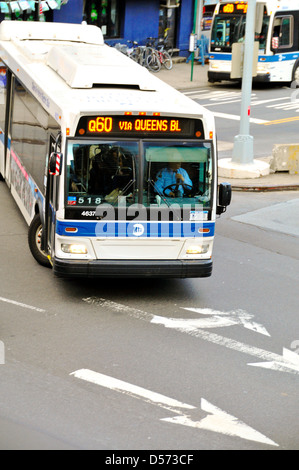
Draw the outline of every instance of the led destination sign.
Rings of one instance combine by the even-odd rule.
[[[76,136],[110,136],[145,137],[155,136],[158,137],[170,137],[197,138],[203,139],[204,137],[202,121],[184,118],[178,118],[147,116],[85,116],[80,119],[77,129]]]
[[[219,9],[219,13],[232,14],[238,13],[242,13],[246,14],[248,6],[247,3],[242,3],[244,2],[238,3],[229,3],[220,5]]]

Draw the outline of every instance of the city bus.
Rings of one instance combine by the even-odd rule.
[[[225,211],[231,200],[231,187],[229,183],[217,184],[217,159],[215,126],[213,114],[154,76],[147,70],[105,43],[100,28],[95,26],[52,23],[2,21],[0,28],[1,90],[0,103],[0,172],[28,225],[28,240],[31,253],[38,263],[52,268],[55,276],[75,278],[120,277],[149,277],[170,278],[209,277],[212,271],[212,255],[216,217]]]
[[[295,87],[299,86],[299,5],[298,0],[257,0],[256,7],[255,41],[259,41],[259,48],[257,70],[257,75],[253,78],[253,82],[275,82],[288,83]],[[247,2],[221,2],[216,6],[213,19],[209,50],[209,60],[208,81],[213,82],[231,79],[232,61],[232,49],[233,43],[243,42],[245,35],[245,29],[247,6]]]

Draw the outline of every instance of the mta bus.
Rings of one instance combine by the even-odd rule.
[[[51,267],[57,277],[161,277],[170,278],[209,277],[212,271],[212,255],[216,217],[225,211],[231,199],[230,183],[217,184],[217,160],[215,124],[213,114],[154,76],[147,70],[104,43],[101,29],[95,26],[51,23],[3,21],[0,26],[0,172],[28,225],[29,247],[38,264]]]
[[[299,5],[298,0],[257,0],[256,7],[255,39],[259,44],[257,75],[253,78],[253,82],[284,82],[296,87],[299,86]],[[215,9],[211,33],[209,51],[210,57],[208,75],[208,81],[213,82],[224,80],[231,80],[232,58],[232,47],[234,43],[243,42],[245,35],[245,30],[247,6],[247,2],[220,2]]]

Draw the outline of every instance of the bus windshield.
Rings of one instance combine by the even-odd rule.
[[[138,161],[137,156],[139,152],[139,146],[138,142],[122,142],[118,141],[102,142],[98,143],[93,141],[71,141],[68,143],[67,166],[67,191],[68,189],[67,202],[67,206],[96,206],[102,203],[118,204],[118,197],[123,195],[128,205],[137,202],[136,179],[138,168]]]
[[[245,38],[246,15],[217,15],[215,17],[211,34],[211,51],[216,51],[231,52],[233,43],[244,42]],[[264,16],[261,31],[261,33],[255,33],[255,40],[259,41],[259,49],[265,49],[269,22],[269,16]]]
[[[211,202],[212,167],[211,142],[187,142],[176,144],[172,142],[165,142],[161,143],[153,142],[148,142],[144,143],[145,172],[144,189],[146,195],[144,198],[144,205],[149,205],[153,203],[159,204],[171,204],[174,202],[180,205],[187,204],[201,204],[205,206],[210,206]]]
[[[144,207],[157,206],[168,206],[174,203],[178,204],[182,207],[186,203],[194,205],[200,204],[206,207],[211,207],[212,165],[212,143],[203,141],[138,141],[103,141],[99,142],[84,140],[70,140],[68,144],[67,163],[67,206],[95,207],[101,204],[107,203],[114,206],[122,205],[127,207],[133,204],[142,203]]]

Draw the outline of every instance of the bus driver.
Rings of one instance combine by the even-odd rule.
[[[161,194],[168,197],[182,197],[188,194],[192,188],[193,184],[186,170],[181,167],[181,162],[169,162],[168,167],[164,168],[158,172],[157,177],[155,184],[155,189]]]

